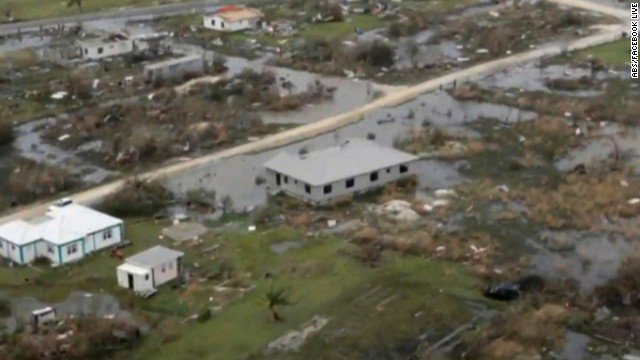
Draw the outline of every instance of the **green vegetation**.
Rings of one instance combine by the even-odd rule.
[[[0,18],[2,22],[27,20],[52,17],[75,15],[83,13],[96,12],[117,9],[123,7],[150,6],[165,3],[174,3],[184,1],[182,0],[85,0],[79,1],[75,0],[71,1],[39,0],[0,0],[0,9],[2,12]]]
[[[136,354],[143,359],[236,359],[262,353],[268,343],[294,329],[299,329],[316,315],[331,319],[325,330],[308,340],[308,353],[327,351],[321,344],[342,328],[348,325],[350,333],[337,340],[335,350],[354,355],[375,347],[392,346],[416,335],[429,326],[438,336],[470,318],[465,300],[479,300],[475,280],[456,264],[385,252],[380,267],[370,268],[345,254],[346,243],[341,238],[307,236],[287,226],[247,233],[241,230],[246,225],[222,226],[205,237],[203,244],[178,246],[158,237],[166,222],[142,221],[128,221],[126,228],[127,238],[133,240],[133,246],[123,249],[127,256],[156,244],[171,246],[185,252],[184,266],[198,278],[185,288],[160,287],[158,295],[146,300],[138,298],[116,285],[115,268],[121,261],[110,257],[108,252],[97,253],[78,263],[58,268],[3,268],[0,272],[0,286],[5,294],[12,297],[30,295],[49,302],[62,301],[73,291],[102,291],[116,295],[124,306],[155,327]],[[302,247],[277,254],[269,246],[286,241],[303,241]],[[273,298],[279,316],[284,321],[275,321],[264,300]],[[269,289],[287,289],[286,293],[268,298]],[[214,252],[201,255],[201,249],[219,246]],[[282,358],[284,354],[276,353],[273,358]]]
[[[384,27],[386,23],[385,20],[379,17],[368,14],[364,14],[362,15],[353,15],[349,17],[350,21],[319,23],[310,24],[309,26],[301,30],[300,34],[304,37],[329,39],[337,37],[341,37],[355,33],[356,28],[363,31]]]
[[[583,60],[592,57],[600,60],[606,63],[614,65],[623,65],[629,62],[630,57],[630,45],[628,40],[624,39],[616,42],[591,48],[576,52],[575,58]]]

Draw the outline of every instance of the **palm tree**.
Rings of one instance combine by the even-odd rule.
[[[78,6],[79,9],[82,13],[82,0],[69,0],[67,4],[67,7],[71,7],[75,5]]]
[[[278,322],[284,321],[277,311],[277,307],[288,306],[294,305],[289,299],[290,292],[287,288],[274,289],[272,285],[269,291],[265,295],[265,301],[267,304],[268,310],[271,312],[273,321]]]

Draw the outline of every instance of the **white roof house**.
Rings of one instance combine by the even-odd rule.
[[[410,154],[391,148],[382,146],[372,141],[357,139],[351,139],[338,146],[304,154],[281,153],[264,164],[267,171],[267,181],[271,187],[315,204],[325,203],[333,199],[367,191],[384,185],[410,174],[409,164],[419,159]]]
[[[265,25],[264,14],[259,9],[244,7],[228,6],[221,8],[217,11],[211,14],[207,14],[203,16],[203,26],[209,29],[226,32],[233,32],[254,29],[260,29]]]
[[[56,263],[64,263],[80,259],[89,253],[115,244],[122,241],[124,233],[122,220],[81,205],[72,204],[61,206],[53,206],[42,216],[25,220],[19,220],[0,225],[0,255],[16,263],[25,264],[39,257],[45,257]]]
[[[83,40],[78,40],[76,43],[79,49],[81,57],[88,60],[97,60],[109,57],[121,55],[133,52],[135,48],[135,41],[127,36],[122,34],[111,34],[113,35],[102,37]]]
[[[127,288],[142,293],[155,291],[155,287],[177,278],[181,273],[181,259],[184,253],[158,245],[125,259],[125,262],[117,268],[117,274],[118,284],[122,287]]]

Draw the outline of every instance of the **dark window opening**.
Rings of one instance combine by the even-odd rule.
[[[392,172],[391,171],[391,168],[387,168],[386,171],[388,173]]]
[[[100,54],[102,54],[104,50],[101,46],[100,48],[97,49],[97,53]]]
[[[288,176],[284,176],[284,183],[287,184],[288,184]]]
[[[309,194],[311,193],[311,189],[310,185],[306,184],[305,185],[305,192]]]
[[[370,181],[372,181],[373,182],[378,180],[378,172],[374,172],[370,174]]]
[[[215,19],[211,20],[211,25],[214,26],[215,26]]]
[[[323,193],[326,194],[330,194],[332,191],[332,185],[325,185],[323,189]]]
[[[404,173],[408,172],[408,165],[400,165],[400,173]]]
[[[355,183],[355,179],[353,178],[346,180],[346,188],[350,188],[354,187]]]

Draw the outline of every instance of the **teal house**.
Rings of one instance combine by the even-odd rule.
[[[119,219],[78,204],[71,203],[51,206],[45,215],[30,219],[13,221],[0,226],[0,255],[13,263],[24,265],[38,258],[46,258],[55,264],[63,264],[78,260],[95,251],[111,247],[123,241],[124,237],[123,221]]]

